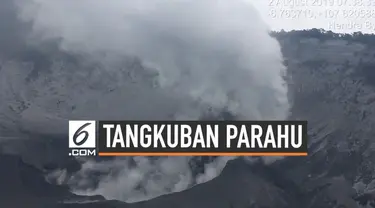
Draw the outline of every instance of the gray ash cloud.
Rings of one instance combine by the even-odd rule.
[[[0,27],[11,28],[12,34],[1,32],[0,44],[1,48],[0,95],[0,118],[0,127],[10,132],[26,132],[30,134],[67,134],[67,119],[192,119],[230,117],[237,119],[285,119],[289,113],[288,89],[283,80],[285,71],[278,42],[269,36],[267,27],[250,4],[239,0],[227,1],[212,0],[200,1],[178,0],[174,1],[154,0],[111,1],[87,0],[78,1],[68,0],[61,1],[35,0],[30,1],[16,0],[16,6],[7,1],[13,12],[2,13],[10,18],[1,18]],[[106,197],[129,201],[141,200],[188,188],[195,184],[207,181],[218,175],[229,158],[219,158],[207,164],[200,175],[193,174],[189,164],[192,158],[175,158],[167,157],[153,160],[138,157],[136,165],[129,167],[127,159],[121,158],[103,162],[84,161],[82,170],[64,181],[81,192],[102,194]],[[81,176],[103,168],[117,170],[115,175],[108,174],[102,177],[95,190],[82,190],[80,185],[86,183]],[[2,50],[11,47],[13,51]],[[116,195],[120,191],[124,194]]]

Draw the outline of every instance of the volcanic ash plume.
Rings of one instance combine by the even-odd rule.
[[[9,101],[1,104],[15,103],[14,96],[28,104],[19,111],[18,123],[24,129],[46,133],[46,129],[56,132],[66,133],[66,129],[61,128],[66,119],[72,118],[107,119],[199,119],[207,115],[218,117],[225,112],[238,119],[284,119],[288,116],[289,106],[286,87],[283,78],[285,68],[282,63],[282,56],[277,41],[269,36],[267,27],[250,4],[239,0],[105,0],[38,0],[28,1],[18,0],[19,17],[23,22],[32,23],[32,31],[28,36],[29,46],[35,48],[49,41],[58,43],[58,50],[64,53],[73,54],[81,65],[75,65],[66,60],[60,61],[52,60],[47,73],[41,72],[26,82],[26,66],[19,63],[7,63],[2,67],[0,78],[17,84],[17,91],[22,95],[16,96],[9,92],[10,85],[0,89],[2,98]],[[81,173],[110,165],[118,174],[104,177],[97,188],[91,193],[100,193],[107,197],[130,201],[153,197],[178,190],[182,190],[194,184],[206,181],[218,175],[227,159],[219,158],[218,162],[207,164],[206,172],[210,177],[202,176],[195,178],[188,166],[190,158],[161,158],[151,161],[146,158],[138,158],[134,166],[126,165],[127,160],[121,159],[106,163],[86,163]],[[121,190],[122,196],[113,195]],[[55,124],[62,119],[61,125]]]
[[[146,104],[152,99],[158,109],[152,109],[164,115],[157,115],[156,118],[166,117],[170,115],[183,119],[196,119],[208,109],[226,110],[241,119],[284,119],[287,115],[289,106],[286,94],[287,90],[282,77],[284,68],[278,42],[268,35],[267,28],[250,5],[239,0],[231,1],[210,0],[200,1],[176,0],[172,1],[158,0],[113,0],[109,1],[89,0],[66,0],[62,1],[34,0],[33,3],[21,2],[21,18],[33,22],[34,42],[57,38],[63,39],[60,45],[62,50],[85,54],[94,54],[99,51],[131,57],[139,57],[144,66],[157,74],[155,79],[160,89],[145,89],[146,82],[151,80],[142,79],[145,75],[140,72],[135,72],[138,79],[129,84],[130,76],[116,82],[127,83],[114,95],[100,95],[100,110],[80,112],[80,116],[95,117],[94,111],[104,117],[113,115],[104,115],[118,103],[118,118],[127,118],[129,113],[132,119],[144,114],[144,109],[152,108]],[[119,73],[110,68],[109,63],[118,59],[107,60],[103,63],[112,74]],[[95,93],[87,93],[88,97],[95,101]],[[164,103],[168,107],[163,108]]]

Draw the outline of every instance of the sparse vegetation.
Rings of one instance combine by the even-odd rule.
[[[356,41],[367,45],[368,46],[375,46],[375,35],[373,34],[365,34],[361,32],[355,32],[351,34],[339,33],[335,33],[331,31],[327,31],[323,29],[319,29],[313,28],[315,29],[301,30],[293,30],[289,32],[282,30],[278,32],[273,31],[272,30],[271,35],[279,39],[281,39],[287,37],[293,39],[294,37],[297,41],[297,39],[306,38],[316,38],[322,41],[324,41],[330,39],[343,40],[352,41]]]

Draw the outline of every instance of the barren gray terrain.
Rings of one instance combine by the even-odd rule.
[[[59,167],[69,168],[71,172],[77,171],[79,164],[70,159],[56,156],[65,154],[61,146],[66,146],[64,140],[40,140],[14,141],[9,139],[7,144],[14,148],[3,148],[8,154],[21,155],[22,160],[17,156],[0,156],[2,171],[0,171],[2,184],[9,184],[9,187],[2,186],[0,200],[4,207],[129,207],[140,208],[144,207],[183,208],[195,207],[252,208],[287,208],[298,207],[321,208],[344,207],[349,208],[370,207],[374,196],[374,144],[373,140],[374,130],[373,112],[375,108],[374,79],[372,72],[375,65],[374,57],[375,51],[371,44],[364,41],[362,36],[346,38],[323,33],[322,37],[314,37],[314,30],[274,34],[280,41],[288,70],[286,78],[290,87],[290,96],[293,102],[291,119],[306,119],[309,123],[309,157],[289,157],[266,165],[261,160],[250,163],[240,158],[228,162],[221,174],[212,180],[195,186],[187,190],[166,195],[142,202],[128,203],[113,200],[107,201],[101,196],[85,197],[72,194],[67,187],[53,185],[46,182],[42,172]],[[52,154],[59,150],[62,154]],[[197,168],[203,164],[197,163]]]
[[[375,207],[374,131],[375,91],[375,36],[362,34],[337,34],[316,29],[301,31],[270,33],[276,40],[266,33],[262,24],[241,4],[226,3],[238,13],[234,14],[208,4],[190,3],[193,12],[189,13],[184,4],[186,33],[170,30],[178,22],[177,13],[163,7],[154,16],[139,18],[134,31],[126,34],[134,39],[125,40],[120,33],[127,30],[116,30],[122,25],[113,23],[116,33],[100,31],[95,23],[93,28],[83,28],[83,32],[93,30],[99,34],[92,44],[104,50],[73,51],[65,41],[78,39],[80,43],[90,40],[87,35],[77,36],[62,32],[66,37],[50,37],[40,42],[27,39],[32,29],[49,27],[70,31],[64,24],[56,26],[59,12],[67,1],[59,1],[57,6],[52,3],[41,9],[39,18],[20,21],[18,11],[13,0],[1,0],[0,15],[0,207],[11,208],[95,207],[166,208],[362,208]],[[309,131],[309,153],[308,157],[266,158],[236,158],[196,157],[171,160],[156,158],[126,158],[95,158],[92,163],[67,156],[67,119],[99,118],[122,119],[152,119],[165,120],[186,118],[227,120],[248,118],[257,119],[283,118],[290,111],[289,119],[307,120]],[[77,18],[89,21],[94,17],[112,22],[121,18],[100,12],[109,8],[100,8],[98,17],[89,13],[71,11],[71,18],[78,14],[89,15]],[[139,56],[153,60],[176,71],[159,71],[157,66],[146,63],[136,56],[126,56],[124,51],[137,51]],[[161,72],[169,74],[177,82],[163,89],[157,78]],[[238,24],[222,21],[216,23],[218,14],[222,16],[230,14],[238,17]],[[140,179],[131,174],[135,167],[145,161],[146,170]],[[278,71],[285,68],[287,73],[283,75],[289,88],[283,87]],[[47,19],[51,9],[58,8],[52,22],[37,20]],[[204,15],[203,24],[196,26],[196,13]],[[172,51],[170,61],[161,55]],[[106,45],[118,49],[117,53],[108,49]],[[187,180],[178,180],[187,173]],[[108,33],[110,38],[100,42]],[[284,56],[282,65],[278,55]],[[183,37],[186,42],[172,37]],[[254,24],[248,24],[248,18],[253,20]],[[125,46],[137,46],[128,50]],[[206,167],[216,164],[212,170]],[[215,30],[218,34],[212,35],[211,30]],[[243,48],[242,37],[247,45]],[[111,31],[112,24],[105,28]],[[241,67],[248,69],[245,74]],[[234,33],[237,29],[244,33]]]

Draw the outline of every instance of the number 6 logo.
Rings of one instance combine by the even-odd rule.
[[[95,121],[69,121],[69,148],[95,148],[95,143],[96,143],[95,139],[96,129]]]
[[[89,133],[83,129],[85,128],[85,127],[90,125],[92,123],[87,123],[85,124],[79,128],[78,129],[73,136],[73,142],[78,146],[80,146],[86,142],[89,136]],[[81,135],[84,134],[84,138],[79,142],[77,140],[80,135]]]

